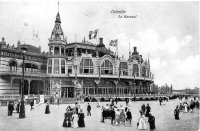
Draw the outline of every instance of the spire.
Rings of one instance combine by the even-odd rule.
[[[58,4],[58,11],[55,22],[57,23],[61,23],[59,12],[59,1]]]
[[[130,46],[130,41],[129,43],[129,59],[131,55]]]
[[[51,35],[50,41],[65,41],[64,33],[61,27],[61,23],[59,11],[59,1],[58,3],[58,11],[55,22],[54,28]]]

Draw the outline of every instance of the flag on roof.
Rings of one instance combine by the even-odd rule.
[[[109,46],[113,46],[117,47],[118,45],[118,39],[114,39],[116,40],[111,40],[109,44]]]
[[[91,31],[89,31],[89,39],[96,39],[97,38],[98,28],[97,30]]]

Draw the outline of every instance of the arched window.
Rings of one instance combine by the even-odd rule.
[[[133,64],[133,76],[136,75],[134,76],[139,76],[139,68],[137,64]]]
[[[142,70],[142,77],[146,77],[146,69],[143,65]]]
[[[38,72],[38,66],[34,64],[30,63],[24,63],[25,67],[24,65],[25,72]],[[23,65],[24,64],[21,64],[21,68]]]
[[[105,60],[101,65],[101,74],[113,74],[113,65],[112,64],[109,60]]]
[[[119,71],[120,71],[120,75],[128,75],[128,66],[126,62],[120,62]]]
[[[93,63],[91,59],[82,59],[81,63],[80,64],[80,74],[93,74]]]
[[[46,65],[42,65],[41,68],[41,73],[46,73]]]
[[[32,72],[38,72],[38,68],[37,65],[33,64],[32,65]]]
[[[17,63],[15,61],[11,61],[9,64],[10,68],[10,70],[15,71],[17,71]]]

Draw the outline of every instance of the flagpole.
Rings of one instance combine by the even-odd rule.
[[[97,33],[98,33],[97,46],[99,42],[99,28]]]

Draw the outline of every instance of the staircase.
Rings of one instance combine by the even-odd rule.
[[[77,98],[60,98],[59,102],[61,103],[59,104],[75,104],[76,101],[77,103]]]

